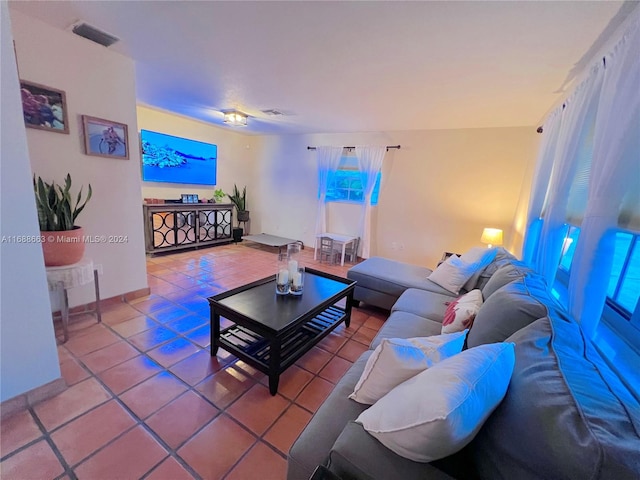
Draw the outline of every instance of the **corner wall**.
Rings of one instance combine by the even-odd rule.
[[[1,109],[0,132],[2,158],[0,165],[0,234],[3,240],[0,246],[0,366],[0,403],[60,378],[60,372],[41,245],[37,243],[11,241],[15,237],[27,238],[39,236],[38,224],[29,163],[29,154],[23,118],[7,3],[2,0],[0,4],[1,34]]]
[[[64,134],[27,128],[27,136],[33,173],[49,181],[62,182],[68,171],[73,179],[72,194],[91,183],[93,190],[93,197],[76,221],[84,228],[86,236],[107,236],[107,242],[87,244],[85,253],[103,268],[100,280],[101,297],[107,298],[147,288],[141,201],[140,159],[137,130],[134,62],[129,58],[68,32],[60,30],[15,11],[10,11],[20,78],[65,91],[70,134]],[[126,124],[128,128],[129,160],[107,158],[85,155],[81,119],[82,114]],[[71,306],[93,302],[93,285],[87,285],[69,291]],[[108,236],[124,237],[123,243],[109,243]]]
[[[401,145],[401,149],[388,151],[384,162],[379,205],[373,208],[373,224],[372,255],[383,256],[407,262],[434,267],[444,251],[463,252],[473,246],[481,245],[479,241],[484,226],[504,229],[504,246],[519,251],[519,237],[512,229],[522,187],[534,158],[537,139],[534,126],[506,128],[411,131],[341,134],[263,136],[262,156],[259,163],[261,231],[303,240],[308,245],[314,245],[315,214],[317,201],[316,153],[307,150],[307,146],[372,144]],[[361,210],[358,205],[329,204],[328,230],[340,233],[354,234],[358,232]]]

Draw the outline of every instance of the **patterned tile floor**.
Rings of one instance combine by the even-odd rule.
[[[86,479],[91,480],[133,479],[165,480],[198,479],[284,479],[286,475],[286,455],[292,443],[347,369],[366,348],[387,316],[383,311],[364,308],[354,309],[350,329],[341,325],[282,375],[278,395],[270,396],[266,376],[223,350],[214,358],[209,353],[208,296],[245,284],[273,273],[276,266],[276,250],[245,243],[148,258],[147,265],[150,296],[105,307],[102,324],[97,324],[94,315],[80,316],[70,325],[70,341],[58,347],[61,371],[69,388],[61,394],[1,421],[0,477],[4,480]],[[315,263],[312,249],[303,250],[304,264],[345,277],[348,267]],[[60,325],[56,325],[56,332],[61,339]]]

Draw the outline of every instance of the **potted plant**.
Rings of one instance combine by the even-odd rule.
[[[214,189],[212,201],[213,199],[214,203],[221,203],[224,198],[226,195],[222,189],[220,188],[219,188],[215,190]]]
[[[50,184],[45,182],[40,178],[33,177],[33,182],[44,256],[46,266],[56,266],[69,265],[80,261],[84,253],[84,232],[82,227],[75,225],[76,218],[82,212],[92,195],[92,188],[89,183],[86,197],[82,203],[82,186],[74,202],[70,192],[72,181],[69,173],[65,178],[64,187],[53,182]]]
[[[240,241],[243,234],[243,230],[240,226],[240,222],[244,222],[249,221],[249,212],[246,208],[246,185],[243,189],[241,194],[236,184],[234,184],[233,194],[228,196],[231,201],[235,206],[237,211],[237,216],[238,228],[233,228],[233,237],[236,242]]]

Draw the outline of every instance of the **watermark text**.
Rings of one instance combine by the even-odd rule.
[[[3,235],[0,239],[0,243],[5,244],[25,244],[53,242],[62,243],[78,243],[101,244],[111,244],[128,243],[128,235],[86,235],[79,237],[69,237],[62,235],[50,234],[48,235]]]

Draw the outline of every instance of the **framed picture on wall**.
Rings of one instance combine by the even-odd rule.
[[[85,153],[89,155],[120,159],[129,159],[128,134],[127,125],[99,118],[83,115],[82,118],[84,135]]]
[[[63,91],[28,81],[20,80],[21,94],[24,120],[26,127],[68,134],[69,132],[67,117],[67,108],[65,92]]]

